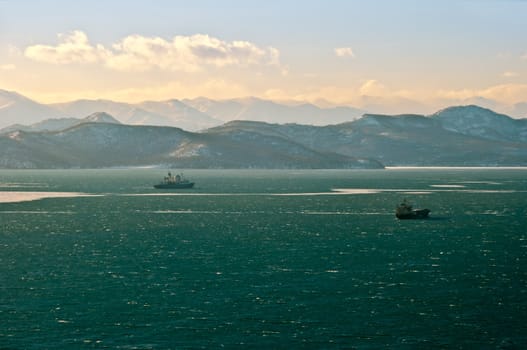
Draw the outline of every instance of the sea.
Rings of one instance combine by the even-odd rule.
[[[184,170],[185,177],[196,183],[195,188],[183,190],[157,190],[152,187],[166,175],[166,169],[139,169],[69,170],[0,170],[0,349],[479,349],[527,349],[527,168],[392,168],[378,170]],[[396,220],[393,209],[405,198],[417,208],[430,208],[430,218],[423,220]]]

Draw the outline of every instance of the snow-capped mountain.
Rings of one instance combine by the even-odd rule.
[[[132,104],[101,99],[95,100],[82,99],[65,103],[58,103],[46,105],[38,103],[13,92],[0,91],[0,128],[15,124],[28,125],[52,118],[83,118],[91,114],[103,111],[113,116],[122,123],[136,125],[150,125],[179,127],[191,131],[196,131],[220,125],[225,122],[235,120],[245,120],[264,121],[274,123],[294,123],[320,125],[334,124],[358,119],[364,111],[349,107],[331,107],[323,108],[307,103],[291,104],[279,103],[252,97],[219,101],[205,98],[201,98],[182,100],[173,99],[164,101],[148,101]]]
[[[492,111],[492,110],[473,105],[465,106],[449,107],[435,113],[431,117],[441,123],[441,126],[447,130],[454,131],[462,134],[484,138],[494,140],[527,141],[527,119],[513,119],[503,114],[499,114]]]
[[[14,92],[0,90],[0,129],[17,124],[14,128],[31,125],[44,121],[46,126],[55,129],[60,128],[60,123],[76,123],[75,119],[67,122],[67,118],[85,118],[89,115],[98,112],[108,113],[121,123],[135,125],[173,126],[190,131],[198,131],[217,126],[233,120],[247,120],[281,124],[290,123],[305,124],[321,126],[353,121],[359,119],[363,111],[350,107],[327,106],[321,107],[307,103],[275,102],[252,97],[226,100],[214,100],[203,97],[194,99],[157,101],[149,101],[133,104],[103,100],[79,100],[66,103],[43,105]],[[436,113],[432,117],[443,123],[444,127],[470,135],[491,138],[507,137],[512,140],[519,135],[526,135],[523,127],[525,119],[512,120],[504,115],[496,117],[492,111],[476,106],[467,106],[462,108],[447,108]],[[519,103],[514,106],[516,115],[527,108],[525,104]],[[491,102],[483,100],[487,105]],[[58,124],[52,127],[50,123]]]
[[[299,144],[286,138],[247,132],[228,132],[221,135],[213,133],[191,133],[178,128],[168,127],[121,125],[102,123],[84,123],[61,131],[53,132],[35,132],[15,131],[5,134],[0,134],[0,168],[67,168],[74,167],[87,168],[154,165],[166,167],[175,166],[183,168],[382,168],[381,164],[374,160],[352,157],[332,152],[321,152]]]
[[[375,159],[386,165],[393,166],[466,166],[527,165],[527,120],[517,120],[489,111],[484,111],[483,121],[473,120],[479,108],[469,107],[453,107],[445,111],[441,111],[432,116],[416,115],[379,115],[367,114],[355,121],[322,127],[309,125],[285,124],[271,124],[259,122],[233,121],[207,131],[216,134],[233,134],[256,133],[268,136],[284,138],[321,152],[332,152],[353,157]],[[469,126],[473,122],[486,124],[489,129],[494,129],[497,133],[472,133],[474,129]],[[511,124],[516,124],[518,132],[514,135],[505,133]],[[458,116],[456,127],[447,122],[449,114]]]
[[[335,125],[321,126],[293,124],[275,124],[253,121],[234,121],[200,132],[190,132],[172,127],[120,125],[106,122],[110,120],[106,114],[87,117],[85,122],[57,131],[25,131],[20,129],[0,134],[0,167],[9,168],[45,167],[95,167],[152,165],[203,168],[350,168],[377,168],[383,165],[442,166],[488,166],[505,165],[510,166],[527,165],[527,120],[516,120],[476,106],[460,106],[442,110],[431,116],[417,115],[378,115],[368,114],[354,121]]]
[[[222,121],[198,110],[176,99],[170,99],[172,100],[160,101],[146,101],[135,105],[139,108],[155,115],[162,116],[168,118],[170,124],[165,124],[164,125],[175,126],[188,130],[194,131],[203,129],[222,124]],[[153,125],[162,125],[164,124],[152,124]],[[144,125],[147,123],[141,123]]]
[[[309,103],[291,104],[284,104],[252,97],[247,98],[223,100],[217,101],[201,97],[200,98],[183,100],[183,102],[202,112],[212,116],[224,122],[235,120],[242,120],[263,121],[271,123],[292,123],[321,125],[336,124],[357,119],[364,113],[364,111],[349,107],[335,107],[321,108]]]
[[[122,116],[129,114],[134,107],[127,103],[117,102],[101,99],[93,100],[81,99],[70,102],[50,104],[49,107],[53,108],[60,111],[65,115],[75,118],[83,118],[94,113],[101,112],[107,113],[116,118],[123,123]]]
[[[91,122],[96,123],[103,123],[116,124],[120,124],[120,122],[112,116],[109,114],[105,112],[96,112],[92,114],[80,120],[82,121],[80,122],[87,123]]]
[[[186,105],[178,100],[160,101],[147,101],[136,104],[131,104],[106,100],[78,100],[66,103],[54,104],[52,106],[73,117],[82,117],[98,111],[104,111],[112,115],[121,122],[126,124],[139,125],[173,126],[193,131],[221,124],[221,121],[217,120]]]
[[[3,90],[0,90],[0,128],[15,124],[32,124],[46,119],[53,118],[65,117],[65,114],[51,107],[33,101],[15,92]]]

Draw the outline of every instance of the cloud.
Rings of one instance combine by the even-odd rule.
[[[269,65],[279,65],[279,53],[277,49],[271,47],[267,48],[261,48],[247,41],[238,41],[228,42],[202,34],[197,34],[190,36],[176,36],[170,41],[157,37],[145,37],[137,35],[129,36],[114,45],[112,54],[105,62],[108,67],[118,70],[142,71],[154,68],[173,71],[177,70],[190,72],[200,70],[204,66],[212,66],[221,67],[235,65],[245,66],[262,64]]]
[[[59,64],[82,63],[95,63],[101,61],[111,54],[101,45],[94,46],[89,43],[88,38],[85,33],[79,31],[75,31],[66,35],[59,33],[59,39],[60,43],[56,46],[42,45],[35,45],[27,47],[24,51],[25,56],[36,61]]]
[[[360,95],[365,96],[383,96],[389,94],[388,90],[387,89],[383,84],[376,80],[372,80],[365,81],[359,89],[359,91]]]
[[[510,103],[514,103],[523,102],[527,99],[527,84],[503,84],[501,85],[493,86],[486,89],[481,92],[481,96],[499,101]]]
[[[14,58],[22,56],[22,54],[21,50],[17,47],[13,45],[8,45],[8,54],[9,56]]]
[[[517,77],[520,75],[517,72],[507,71],[503,73],[502,72],[502,77],[507,78],[512,78]]]
[[[277,100],[289,100],[313,102],[322,99],[330,101],[337,104],[346,104],[357,95],[357,89],[349,86],[339,86],[327,85],[321,86],[317,85],[298,86],[294,88],[276,87],[268,89],[258,96],[266,99]]]
[[[204,96],[216,99],[226,99],[246,96],[250,96],[250,91],[244,86],[234,81],[222,79],[211,79],[204,81],[171,81],[164,83],[154,83],[143,86],[128,87],[122,88],[109,87],[93,89],[88,89],[83,86],[78,89],[61,89],[55,90],[47,89],[32,91],[25,90],[25,95],[30,96],[40,102],[47,103],[53,103],[76,100],[80,98],[87,99],[104,99],[132,103],[138,103],[147,100],[153,100],[158,101],[176,98],[180,99],[187,98],[193,98]]]
[[[16,66],[13,64],[2,64],[4,65],[0,65],[0,70],[7,71],[11,71],[16,69]]]
[[[472,89],[450,90],[441,90],[437,92],[438,97],[457,100],[463,100],[475,97],[482,97],[494,100],[503,103],[512,104],[526,101],[527,91],[527,84],[503,84],[494,86],[483,89]]]
[[[166,71],[179,71],[192,72],[201,70],[207,66],[215,67],[265,65],[272,66],[279,66],[279,51],[272,47],[260,47],[253,43],[246,41],[225,41],[203,34],[197,34],[189,36],[176,36],[169,40],[159,37],[147,37],[139,35],[130,35],[108,47],[99,44],[95,45],[90,43],[86,34],[81,31],[75,31],[66,35],[59,35],[59,42],[56,46],[44,45],[35,45],[27,47],[24,52],[25,56],[36,61],[58,64],[80,63],[84,64],[95,63],[102,64],[108,68],[121,71],[148,71],[154,69]]]
[[[339,48],[335,48],[334,51],[337,57],[350,57],[352,58],[356,56],[355,55],[351,47],[341,47]]]
[[[200,82],[184,81],[174,81],[163,84],[152,85],[144,87],[127,88],[109,91],[103,97],[114,100],[133,102],[140,102],[146,100],[156,100],[171,99],[175,97],[180,99],[185,98],[195,98],[201,96],[206,96],[212,98],[219,99],[236,98],[234,97],[246,96],[250,94],[246,87],[235,82],[222,79],[212,79]],[[101,98],[100,92],[97,98]]]

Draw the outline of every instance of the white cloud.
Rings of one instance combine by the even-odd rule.
[[[101,45],[94,46],[89,43],[88,38],[84,32],[77,31],[67,34],[59,34],[59,39],[60,43],[56,46],[44,45],[35,45],[27,47],[24,52],[25,56],[36,61],[40,61],[50,63],[62,64],[77,63],[95,63],[100,61],[111,54]]]
[[[25,56],[36,61],[59,64],[80,63],[97,63],[102,64],[111,69],[123,71],[145,71],[156,69],[171,71],[184,71],[189,72],[198,71],[207,66],[219,67],[234,66],[267,65],[279,66],[279,51],[272,47],[260,47],[253,43],[246,41],[224,41],[217,38],[202,34],[197,34],[190,36],[176,36],[169,40],[158,37],[147,37],[139,35],[130,35],[107,48],[100,44],[94,45],[90,43],[86,34],[81,31],[75,31],[67,35],[59,35],[59,42],[56,46],[44,45],[36,45],[27,47],[24,52]]]
[[[383,84],[376,80],[372,80],[365,81],[359,89],[359,91],[360,95],[365,96],[383,96],[388,94],[389,93],[387,89]]]
[[[341,47],[339,48],[335,48],[334,51],[337,57],[350,57],[352,58],[356,56],[355,55],[351,47]]]
[[[176,36],[170,41],[157,37],[129,36],[113,46],[113,55],[105,62],[109,67],[119,70],[148,70],[155,67],[164,70],[196,71],[207,65],[219,67],[234,65],[256,65],[261,64],[274,65],[279,63],[279,52],[274,48],[261,48],[247,41],[239,41],[227,42],[207,35],[198,34],[190,36]]]

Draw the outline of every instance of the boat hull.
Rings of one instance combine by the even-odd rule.
[[[194,182],[188,182],[184,183],[176,183],[158,184],[154,185],[154,188],[159,189],[188,189],[193,187],[194,186]]]
[[[403,213],[396,213],[396,217],[399,219],[423,219],[428,218],[430,211],[429,209],[416,209],[411,211],[413,212],[401,214]]]

